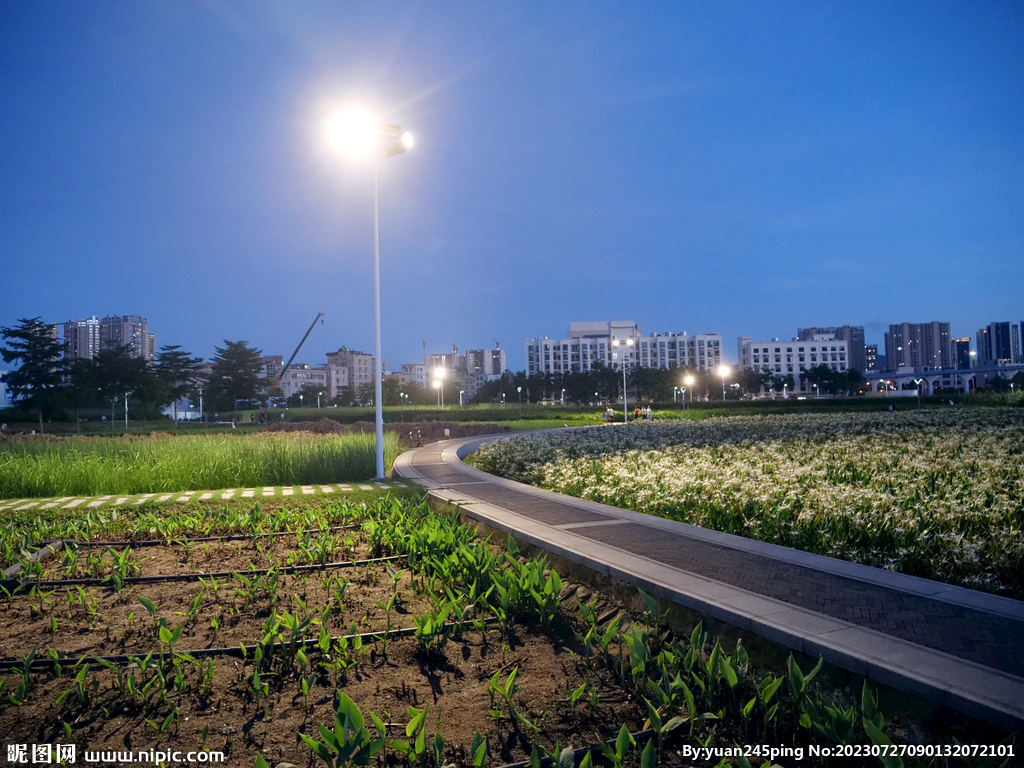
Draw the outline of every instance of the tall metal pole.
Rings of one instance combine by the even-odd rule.
[[[627,387],[626,376],[626,364],[625,355],[623,355],[623,391],[624,413],[624,423],[628,423]]]
[[[374,297],[375,319],[375,404],[376,460],[376,479],[383,479],[385,475],[384,464],[383,417],[382,404],[381,316],[380,303],[379,237],[378,190],[378,179],[379,151],[375,149],[374,156]]]

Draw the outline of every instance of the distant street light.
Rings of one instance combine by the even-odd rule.
[[[517,389],[519,400],[519,418],[522,419],[522,399],[521,395],[522,391],[522,387],[518,385]]]
[[[914,381],[916,385],[917,391],[918,408],[917,409],[919,413],[921,410],[921,384],[925,382],[924,378],[919,379],[915,378]]]
[[[682,395],[683,412],[685,413],[686,409],[686,392],[688,388],[684,387],[679,388]],[[691,396],[692,399],[692,393]]]
[[[625,352],[623,352],[622,360],[623,380],[623,394],[624,416],[624,423],[628,423],[627,383],[626,380],[626,361]],[[632,338],[623,340],[621,339],[613,341],[613,345],[618,346],[631,346],[635,343]]]
[[[693,389],[692,388],[695,380],[692,375],[688,375],[683,379],[690,391],[690,401],[692,405],[693,401],[692,396]]]
[[[301,409],[304,397],[304,396],[305,395],[301,394],[299,395],[300,399],[300,407]]]
[[[463,405],[463,398],[464,390],[460,390],[459,394],[460,400],[460,407],[464,406]]]
[[[317,395],[317,399],[318,405],[317,404],[318,411],[320,408],[320,399],[323,394],[323,392],[318,392]]]
[[[381,331],[380,292],[378,175],[379,157],[382,151],[387,158],[407,151],[413,144],[412,134],[398,125],[383,123],[363,111],[349,109],[333,116],[325,123],[328,139],[335,149],[352,158],[361,158],[372,154],[374,161],[374,304],[375,330],[375,399],[376,471],[377,479],[383,479],[385,472],[384,458]]]
[[[561,405],[564,406],[565,402],[565,391],[564,387],[561,391]]]
[[[434,374],[435,378],[434,385],[438,390],[439,402],[442,411],[444,410],[443,391],[443,381],[445,374],[445,369],[441,368],[434,368]]]
[[[726,379],[731,372],[729,367],[725,365],[721,365],[719,368],[719,374],[722,378],[723,396],[723,402],[726,398]]]
[[[819,385],[815,383],[813,386],[815,388],[816,392],[816,397],[820,399],[820,394]]]

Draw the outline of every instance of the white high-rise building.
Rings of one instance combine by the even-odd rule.
[[[622,365],[656,368],[691,367],[710,370],[722,364],[722,340],[720,334],[654,333],[644,337],[634,321],[601,321],[597,322],[571,322],[568,338],[531,337],[526,339],[526,372],[528,376],[539,374],[555,374],[594,370],[595,364],[621,371]]]

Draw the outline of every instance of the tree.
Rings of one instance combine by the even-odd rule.
[[[178,345],[162,346],[157,356],[156,372],[164,389],[162,406],[171,403],[175,403],[174,423],[177,428],[177,414],[176,407],[177,401],[188,395],[199,379],[199,372],[202,362],[202,358],[193,358]]]
[[[261,350],[250,348],[247,341],[234,342],[225,340],[225,348],[215,347],[216,354],[212,361],[210,377],[208,384],[209,398],[216,407],[232,410],[237,422],[237,403],[243,400],[247,401],[257,399],[266,383],[259,378]]]
[[[328,401],[328,397],[327,392],[323,385],[306,384],[287,398],[286,405],[291,408],[297,408],[301,407],[306,408],[316,407],[318,400],[318,394],[323,393],[320,397],[320,403],[325,405]]]
[[[15,403],[30,410],[38,410],[41,430],[43,418],[59,414],[65,403],[64,375],[65,366],[61,356],[67,347],[56,339],[49,326],[37,318],[21,319],[15,328],[0,327],[0,334],[9,346],[0,349],[0,355],[6,363],[18,361],[19,369],[3,374],[1,378],[6,384]]]

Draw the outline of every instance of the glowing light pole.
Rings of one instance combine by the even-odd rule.
[[[522,399],[521,397],[522,387],[518,385],[517,389],[519,401],[519,418],[522,419]]]
[[[729,367],[725,365],[721,365],[719,368],[719,374],[722,378],[723,402],[726,398],[726,379],[731,372]]]
[[[444,368],[438,368],[434,370],[435,379],[433,384],[438,390],[439,400],[439,404],[443,412],[444,408],[443,391]]]
[[[318,410],[320,409],[321,405],[321,397],[323,394],[323,392],[318,392],[317,395],[317,401],[318,405],[317,406]]]
[[[625,352],[623,352],[622,360],[623,380],[623,394],[624,416],[624,423],[628,423],[627,385],[626,376],[626,361]],[[616,340],[613,342],[615,346],[632,346],[634,342],[632,338],[628,339],[622,340]]]
[[[325,126],[330,143],[339,151],[351,157],[365,157],[372,154],[374,162],[374,277],[375,341],[375,393],[376,471],[377,479],[384,479],[384,450],[382,396],[382,368],[380,300],[378,166],[381,152],[387,157],[403,153],[413,145],[412,133],[394,124],[383,123],[365,112],[350,109],[339,113],[326,121]]]
[[[684,379],[685,384],[686,384],[690,391],[690,400],[691,406],[693,401],[692,396],[693,389],[692,388],[695,380],[692,375],[687,375]],[[685,395],[684,397],[684,409],[685,407]]]

